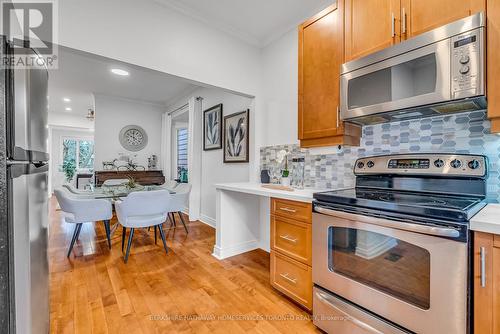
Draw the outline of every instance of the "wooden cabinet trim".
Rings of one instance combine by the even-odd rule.
[[[360,137],[344,136],[337,136],[333,137],[330,137],[314,139],[308,139],[299,141],[302,148],[307,148],[320,147],[340,145],[355,146],[360,146],[361,139]]]
[[[302,222],[287,218],[276,216],[271,216],[271,249],[279,252],[302,263],[306,264],[310,266],[312,263],[312,224]],[[294,232],[285,233],[281,236],[278,232],[278,229],[285,230],[288,228],[297,229],[300,231],[293,233]]]

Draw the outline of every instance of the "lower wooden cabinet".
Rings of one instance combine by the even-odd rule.
[[[473,259],[474,265],[474,334],[500,334],[500,236],[487,233],[474,232],[474,255]]]
[[[312,310],[312,269],[311,267],[286,256],[278,252],[271,250],[271,284],[277,289],[303,306],[309,310]]]
[[[310,311],[312,311],[312,269],[311,265],[312,261],[312,205],[308,203],[271,198],[271,285]]]

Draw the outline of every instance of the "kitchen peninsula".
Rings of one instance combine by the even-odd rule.
[[[215,185],[217,191],[216,208],[216,241],[213,252],[213,256],[219,259],[223,259],[256,249],[260,248],[268,252],[270,251],[270,228],[271,198],[294,201],[301,203],[308,204],[312,202],[314,192],[323,191],[317,189],[309,188],[291,191],[278,190],[265,188],[259,183],[223,183]]]

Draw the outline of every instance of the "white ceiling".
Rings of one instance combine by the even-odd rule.
[[[93,94],[118,97],[136,100],[149,103],[167,105],[170,100],[184,96],[198,87],[187,80],[166,74],[134,66],[109,59],[60,47],[59,52],[59,69],[49,71],[49,112],[56,112],[71,113],[77,115],[86,115],[89,108],[94,108]],[[111,68],[118,68],[127,70],[130,74],[127,78],[110,73]],[[70,98],[72,102],[63,102],[64,97]],[[71,107],[73,111],[66,111],[65,107]]]
[[[194,18],[233,35],[251,44],[261,47],[265,46],[300,24],[300,23],[336,1],[333,0],[153,0]]]

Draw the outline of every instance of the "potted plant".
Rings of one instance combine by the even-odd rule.
[[[76,165],[74,161],[72,160],[65,160],[61,167],[63,173],[64,173],[66,181],[69,183],[72,182],[73,179],[76,172]]]

